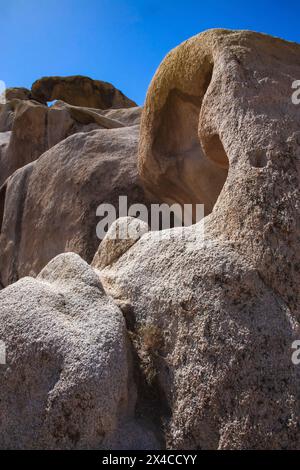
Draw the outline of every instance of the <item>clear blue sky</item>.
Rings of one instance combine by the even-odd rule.
[[[300,43],[300,0],[239,0],[216,1],[186,0],[26,0],[0,0],[0,30],[1,53],[0,80],[4,80],[8,86],[21,86],[30,87],[34,80],[46,75],[70,75],[79,74],[111,82],[131,98],[142,104],[149,83],[157,67],[168,51],[189,37],[209,28],[220,27],[235,29],[249,29],[267,33]]]

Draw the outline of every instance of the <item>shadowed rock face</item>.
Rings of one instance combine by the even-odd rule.
[[[5,95],[6,102],[0,106],[0,187],[13,172],[36,159],[50,148],[67,137],[78,132],[85,132],[100,128],[110,129],[139,124],[141,110],[137,105],[109,83],[92,80],[86,77],[74,76],[76,77],[49,77],[38,80],[33,84],[31,91],[24,88],[10,88],[6,90]],[[47,108],[47,101],[59,100],[53,105]],[[12,131],[9,140],[7,132]]]
[[[211,219],[214,231],[225,239],[242,241],[243,251],[265,264],[264,271],[277,284],[280,291],[293,286],[298,293],[297,284],[289,280],[291,272],[298,278],[299,255],[294,253],[299,233],[299,125],[300,107],[293,104],[291,99],[293,82],[300,74],[300,45],[261,34],[250,32],[212,30],[194,37],[171,52],[159,68],[150,86],[142,121],[139,155],[139,170],[147,188],[162,199],[204,202],[208,214],[220,193],[221,185],[217,186],[203,167],[201,162],[213,162],[219,169],[229,162],[229,173],[226,181],[224,173],[222,183],[226,182]],[[171,121],[164,121],[166,105],[169,96],[174,87],[185,93],[201,96],[201,106],[197,121],[197,134],[188,139],[179,120],[178,127]],[[187,139],[187,149],[191,140],[198,143],[198,152],[196,160],[178,150],[177,156],[164,152],[165,147],[175,145],[172,140],[180,133]],[[162,149],[156,144],[160,138],[163,145]],[[215,198],[210,197],[212,189],[215,191]],[[170,134],[163,137],[166,128]],[[179,105],[176,113],[182,113]],[[284,266],[288,272],[283,274]],[[270,272],[265,266],[271,266]]]
[[[166,434],[168,447],[191,449],[299,448],[300,369],[291,362],[291,344],[300,334],[300,252],[299,248],[300,202],[300,108],[291,103],[292,83],[300,77],[300,45],[252,32],[213,30],[191,38],[169,54],[159,68],[150,86],[142,119],[139,159],[139,169],[147,190],[164,201],[181,203],[200,202],[205,203],[207,218],[192,227],[145,234],[125,254],[102,270],[100,274],[105,290],[130,312],[135,322],[137,353],[148,370],[150,364],[169,413],[165,417],[169,424]],[[156,341],[145,343],[145,332],[156,332]]]
[[[133,103],[111,85],[81,77],[70,77],[66,79],[43,79],[34,84],[33,90],[45,90],[52,86],[54,95],[72,102],[71,95],[87,106],[77,106],[58,100],[50,107],[33,99],[33,93],[26,93],[25,89],[10,89],[6,91],[7,102],[0,105],[0,193],[1,197],[0,218],[0,271],[1,285],[6,285],[28,274],[36,275],[52,258],[60,253],[73,250],[90,263],[100,242],[96,235],[96,207],[103,202],[118,205],[118,195],[127,195],[130,203],[145,201],[143,190],[138,182],[136,161],[138,138],[138,127],[142,110]],[[89,134],[95,130],[112,130],[106,134]],[[97,104],[107,109],[97,109]],[[121,133],[114,133],[118,128]],[[72,135],[74,139],[68,140]]]
[[[4,104],[0,104],[0,133],[5,132],[11,131],[12,129],[14,117],[15,103],[14,99],[13,101],[9,101]]]
[[[45,77],[38,80],[33,84],[31,90],[32,98],[43,103],[55,100],[61,100],[73,105],[87,107],[102,109],[115,108],[124,108],[138,106],[134,102],[125,96],[122,92],[115,88],[112,84],[97,80],[93,80],[87,77],[79,76],[72,76],[68,77]]]
[[[74,122],[67,111],[63,110],[53,111],[45,106],[29,100],[15,100],[8,103],[3,111],[3,115],[10,113],[12,116],[11,136],[5,154],[2,159],[0,169],[0,186],[11,175],[18,169],[35,160],[50,147],[71,134],[74,126]]]

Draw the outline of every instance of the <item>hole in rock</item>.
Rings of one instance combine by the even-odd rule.
[[[47,106],[50,107],[54,106],[57,101],[56,98],[55,100],[49,101],[47,102]]]
[[[160,199],[169,203],[190,204],[203,204],[205,217],[211,212],[221,192],[228,175],[229,161],[219,136],[215,132],[204,139],[198,135],[199,119],[204,97],[211,81],[212,69],[208,67],[206,71],[201,73],[199,90],[197,96],[185,93],[173,88],[169,94],[156,125],[152,151],[153,155],[159,166],[159,175],[156,183],[155,192]]]
[[[253,168],[264,168],[267,164],[267,158],[266,151],[264,150],[254,150],[256,151],[252,151],[249,155],[249,159],[250,163]]]

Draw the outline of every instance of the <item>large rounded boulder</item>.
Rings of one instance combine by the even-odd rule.
[[[0,367],[1,390],[0,395],[0,449],[95,449],[112,448],[131,449],[132,447],[145,448],[158,445],[154,435],[135,421],[136,389],[133,378],[131,352],[124,319],[121,312],[114,303],[105,293],[97,275],[78,255],[67,253],[54,258],[35,279],[27,277],[0,292],[0,339],[5,344],[6,360]]]

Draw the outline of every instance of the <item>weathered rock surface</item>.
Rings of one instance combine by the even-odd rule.
[[[61,100],[72,105],[86,107],[103,109],[114,108],[124,108],[138,106],[133,101],[128,98],[119,90],[109,83],[97,80],[93,80],[87,77],[79,76],[71,76],[67,77],[45,77],[38,80],[33,84],[31,90],[32,98],[43,103],[50,102],[54,100]]]
[[[74,133],[83,132],[87,132],[96,129],[106,128],[106,129],[123,127],[131,122],[138,122],[139,116],[139,108],[133,108],[133,113],[126,118],[126,110],[117,110],[126,122],[126,125],[117,120],[101,114],[98,110],[73,106],[64,103],[50,108],[33,101],[24,101],[16,100],[7,104],[6,108],[2,110],[3,130],[12,130],[12,137],[5,156],[5,161],[0,166],[0,185],[16,170],[35,160],[47,150]]]
[[[0,132],[0,168],[4,168],[5,164],[6,166],[6,162],[5,158],[7,149],[10,141],[11,135],[11,131],[8,131],[4,132]]]
[[[122,123],[126,127],[128,126],[139,125],[141,120],[142,108],[137,106],[137,107],[126,108],[112,109],[99,109],[82,107],[70,105],[62,101],[58,100],[49,108],[67,108],[70,112],[73,117],[81,122],[80,119],[83,119],[85,123],[89,116],[93,116],[93,122],[97,123],[97,119],[99,119],[99,125],[105,128],[113,128],[122,127]]]
[[[250,32],[212,30],[190,39],[169,54],[158,70],[151,84],[143,114],[139,158],[140,171],[149,192],[168,202],[203,202],[209,215],[201,222],[188,228],[146,234],[115,262],[103,269],[100,276],[106,291],[131,314],[136,348],[146,374],[153,378],[166,404],[167,446],[188,449],[295,449],[300,448],[299,418],[300,412],[300,369],[291,362],[292,343],[300,335],[300,260],[299,239],[300,213],[299,202],[300,108],[291,103],[291,85],[300,75],[300,45]]]
[[[44,106],[35,103],[30,101],[19,101],[14,103],[14,113],[12,127],[12,136],[10,140],[10,144],[6,152],[6,157],[0,169],[0,185],[17,169],[38,158],[48,147],[46,143],[46,133],[48,109]]]
[[[80,257],[74,254],[65,254],[57,257],[40,273],[37,279],[25,278],[0,292],[0,337],[6,344],[7,364],[0,367],[1,386],[0,397],[0,449],[72,449],[131,448],[135,446],[142,448],[158,446],[154,435],[135,421],[134,414],[136,391],[132,375],[132,363],[128,338],[122,313],[105,293],[96,274]]]
[[[204,203],[207,217],[194,226],[147,233],[144,223],[124,217],[114,224],[98,250],[96,208],[102,201],[118,206],[118,196],[129,195],[128,204],[144,202],[134,164],[138,143],[138,126],[133,125],[140,111],[91,109],[91,104],[73,102],[74,87],[46,79],[38,88],[41,101],[63,96],[70,104],[56,103],[52,109],[63,110],[84,125],[95,125],[89,119],[118,123],[120,127],[73,134],[12,175],[0,189],[0,218],[1,288],[27,274],[35,275],[57,252],[74,251],[93,264],[93,270],[75,255],[62,255],[52,261],[35,280],[26,278],[0,292],[0,336],[8,343],[8,368],[0,370],[5,375],[0,406],[0,446],[12,448],[86,448],[149,447],[157,444],[144,422],[139,426],[133,417],[142,408],[142,416],[155,416],[158,434],[163,433],[168,449],[300,449],[300,367],[292,363],[292,342],[300,338],[300,193],[300,107],[291,103],[292,83],[300,77],[300,45],[248,31],[213,30],[191,38],[169,54],[159,68],[151,84],[143,113],[138,167],[148,193],[167,203]],[[133,223],[139,234],[124,240],[110,237],[112,230],[119,232]],[[0,108],[2,132],[10,131],[8,108]],[[120,309],[124,313],[133,348],[132,362]],[[75,361],[75,349],[82,354]]]
[[[5,132],[10,131],[12,130],[14,115],[15,101],[11,101],[4,104],[0,104],[0,132]]]
[[[30,100],[31,98],[31,91],[26,88],[22,87],[15,87],[13,88],[7,88],[5,91],[5,97],[7,101],[10,101],[15,99],[24,100]]]
[[[4,207],[0,238],[0,250],[1,258],[0,269],[2,284],[7,285],[26,275],[35,275],[55,256],[66,251],[74,251],[86,260],[91,263],[100,242],[96,234],[96,227],[101,218],[96,215],[96,208],[103,203],[110,203],[117,209],[119,205],[119,196],[128,196],[128,206],[135,203],[147,202],[137,176],[136,162],[139,130],[138,126],[117,129],[92,131],[88,133],[76,133],[53,147],[36,161],[15,172],[2,188],[0,195]]]
[[[130,107],[132,108],[116,109],[110,109],[101,111],[102,114],[108,118],[115,120],[122,123],[127,126],[138,125],[140,124],[142,109],[141,107]]]

